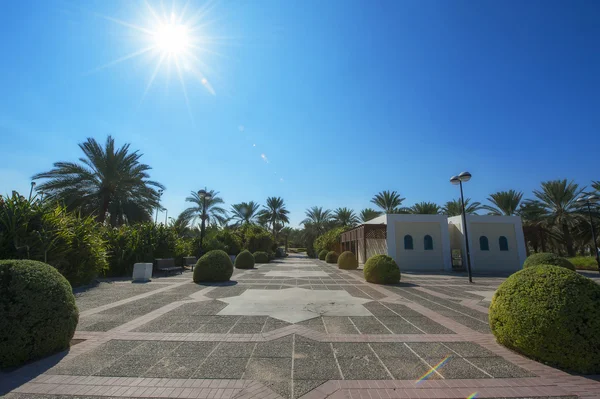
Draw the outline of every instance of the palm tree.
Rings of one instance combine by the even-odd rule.
[[[182,212],[181,217],[186,218],[191,225],[198,219],[209,223],[213,221],[222,224],[226,222],[227,218],[227,211],[219,205],[224,204],[223,198],[217,197],[219,193],[213,190],[207,191],[205,190],[207,194],[205,198],[195,191],[191,191],[191,195],[184,200],[193,204],[193,205]]]
[[[575,224],[582,218],[579,213],[580,207],[575,200],[580,196],[583,191],[575,182],[564,179],[562,180],[546,181],[541,183],[541,190],[533,190],[534,195],[545,212],[545,217],[550,225],[556,226],[560,231],[565,244],[566,251],[569,257],[575,256],[575,253],[571,231]]]
[[[360,213],[360,221],[364,223],[377,217],[381,215],[383,213],[370,208],[364,208]]]
[[[532,245],[534,252],[538,252],[538,247],[542,252],[546,252],[546,245],[549,235],[545,221],[545,211],[541,204],[537,201],[530,200],[522,202],[517,213],[521,218],[522,220],[525,241]]]
[[[257,215],[260,205],[251,200],[250,202],[244,202],[232,205],[231,210],[232,215],[232,219],[237,221],[237,224],[246,225],[250,224],[252,225],[256,224]]]
[[[268,197],[265,206],[263,206],[264,209],[260,211],[259,215],[261,219],[271,225],[271,229],[274,237],[276,237],[276,224],[284,225],[285,223],[289,223],[289,216],[288,218],[289,211],[286,209],[284,201],[281,197]]]
[[[487,199],[493,206],[484,205],[482,208],[489,211],[489,215],[502,215],[511,216],[517,214],[519,209],[519,205],[523,197],[523,193],[512,190],[506,191],[500,191],[492,194]]]
[[[405,198],[403,198],[395,191],[382,191],[375,195],[371,201],[374,204],[383,210],[387,214],[391,214],[400,213],[401,211],[400,207]]]
[[[324,233],[327,229],[331,220],[332,215],[330,210],[325,210],[324,211],[322,207],[314,206],[311,209],[307,209],[305,213],[307,217],[301,222],[307,229],[310,224],[310,229],[320,234]]]
[[[130,151],[130,143],[116,149],[113,137],[108,136],[105,145],[101,146],[95,139],[89,138],[79,146],[86,157],[79,158],[79,162],[56,162],[52,170],[34,175],[33,179],[49,179],[37,186],[37,191],[44,192],[46,199],[55,199],[65,203],[69,209],[80,208],[84,214],[95,214],[98,222],[104,223],[107,217],[112,226],[141,221],[151,221],[153,210],[159,207],[160,199],[159,189],[164,190],[164,185],[149,179],[150,166],[140,163],[141,154],[137,151]]]
[[[462,214],[462,207],[460,198],[446,202],[442,208],[442,214],[449,216],[457,216]],[[470,203],[471,198],[467,198],[464,200],[465,206],[465,210],[466,214],[476,214],[476,212],[482,209],[481,202],[476,202]]]
[[[439,205],[436,204],[432,202],[420,202],[413,205],[413,206],[408,209],[408,212],[412,214],[439,214],[441,209],[440,209]]]
[[[357,225],[359,221],[353,210],[345,207],[343,208],[338,208],[334,210],[332,220],[338,225],[344,227],[348,226],[352,227]]]

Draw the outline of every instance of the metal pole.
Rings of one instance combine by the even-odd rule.
[[[155,219],[155,224],[157,224],[158,214],[160,206],[161,205],[157,206],[156,214]]]
[[[592,232],[592,237],[594,245],[595,251],[596,259],[598,266],[598,267],[600,273],[600,256],[598,252],[598,248],[596,238],[596,234],[591,212],[590,202],[588,201],[587,203],[588,211]]]
[[[206,196],[204,196],[203,199],[202,219],[201,228],[200,247],[200,254],[202,254],[203,250],[203,242],[205,227],[205,222],[206,216],[205,218],[206,212]]]
[[[165,226],[167,226],[167,219],[168,213],[168,209],[165,208],[165,213],[166,211],[165,218]]]
[[[465,209],[463,190],[462,185],[462,181],[459,181],[461,195],[462,215],[465,237],[466,252],[467,264],[468,275],[469,283],[472,283],[471,262],[470,257],[470,253],[468,233]]]

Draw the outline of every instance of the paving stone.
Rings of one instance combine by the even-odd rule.
[[[291,325],[292,324],[277,319],[269,318],[265,324],[262,331],[263,333],[272,331],[281,328]]]
[[[169,354],[169,356],[176,357],[194,357],[203,358],[209,355],[212,350],[218,345],[218,342],[182,342],[174,351]]]
[[[491,331],[488,324],[472,318],[467,316],[458,316],[456,317],[452,317],[453,320],[472,329],[479,332],[486,333],[491,333]]]
[[[460,356],[465,357],[496,357],[497,355],[481,346],[477,344],[470,342],[449,342],[444,344],[453,350],[459,353]]]
[[[346,357],[337,359],[345,379],[354,380],[380,380],[391,379],[391,378],[379,360],[371,352],[371,355],[350,358]]]
[[[205,358],[201,357],[174,357],[170,356],[161,358],[157,363],[144,373],[143,377],[168,378],[190,378],[203,362]]]
[[[243,316],[237,320],[238,325],[239,324],[259,324],[263,325],[267,320],[269,316]]]
[[[395,378],[399,380],[417,380],[427,373],[430,369],[427,365],[415,357],[416,360],[411,360],[404,358],[382,358],[382,361]],[[430,378],[433,379],[439,379],[440,377],[434,373]]]
[[[403,358],[412,361],[418,360],[418,358],[404,343],[400,342],[390,342],[386,343],[370,343],[370,345],[380,358]]]
[[[406,317],[422,317],[424,316],[420,313],[404,305],[400,304],[384,302],[382,302],[383,305],[389,308],[399,315],[399,316]]]
[[[496,378],[513,378],[532,377],[536,375],[515,365],[500,357],[467,357],[468,360],[478,367],[484,370]]]
[[[240,379],[242,376],[248,362],[248,358],[234,357],[217,357],[211,356],[205,360],[203,364],[198,368],[192,376],[192,378],[201,379],[209,378],[212,379]]]
[[[128,353],[128,352],[145,343],[145,341],[125,340],[111,340],[99,346],[95,349],[85,354],[85,356],[104,355],[123,355]]]
[[[343,358],[353,358],[358,357],[373,356],[373,351],[369,347],[368,343],[333,343],[333,349],[335,354],[338,359]]]
[[[221,342],[218,348],[215,349],[211,356],[212,357],[235,357],[239,358],[243,357],[248,358],[252,353],[256,344],[257,343],[251,342]]]
[[[227,306],[227,304],[220,301],[217,300],[213,301],[206,301],[200,302],[194,305],[193,315],[215,315],[221,310]]]
[[[333,356],[326,358],[312,358],[314,357],[298,358],[294,358],[294,379],[306,379],[310,380],[323,379],[329,380],[334,379],[341,379],[338,367]]]
[[[233,326],[233,324],[205,324],[195,332],[202,333],[213,333],[226,334]]]
[[[262,384],[278,394],[283,398],[290,398],[292,389],[292,381],[288,379],[289,380],[283,381],[261,381]]]
[[[263,357],[276,358],[280,357],[291,358],[292,356],[292,347],[293,337],[294,336],[290,335],[285,337],[270,341],[264,342],[258,342],[253,354],[254,357]]]
[[[487,375],[463,359],[456,357],[451,357],[436,370],[447,379],[468,379],[491,378],[491,377]],[[435,367],[442,359],[435,357],[433,358],[424,358],[431,366]]]
[[[194,323],[177,323],[173,324],[165,329],[164,332],[173,333],[187,333],[196,332],[200,330],[205,329],[205,324],[198,323],[192,322]]]
[[[423,316],[417,317],[405,317],[405,319],[420,329],[424,331],[428,334],[455,334],[453,331],[434,321],[428,318]]]
[[[128,353],[128,355],[137,356],[163,357],[168,355],[179,346],[182,344],[178,341],[148,341],[136,347]]]
[[[441,343],[429,342],[410,342],[406,344],[416,353],[423,358],[438,358],[438,361],[447,356],[455,355],[452,351]]]
[[[391,310],[387,308],[379,302],[373,301],[362,305],[366,308],[375,316],[379,318],[384,317],[398,317],[398,315]]]
[[[350,317],[351,320],[358,329],[361,334],[390,334],[390,331],[381,323],[374,317]]]
[[[272,358],[252,357],[248,364],[244,375],[244,379],[264,380],[273,381],[287,381],[291,379],[292,363],[291,355],[289,358]]]
[[[346,317],[323,317],[323,320],[326,326],[327,330],[329,334],[358,334],[358,332],[350,320]]]
[[[318,387],[326,382],[326,380],[293,380],[293,399],[296,399],[301,397],[307,393]]]
[[[318,332],[326,332],[325,327],[323,323],[322,317],[318,317],[316,318],[307,320],[297,323],[296,324],[304,326]]]
[[[264,324],[262,323],[253,323],[255,324],[249,323],[237,323],[229,332],[229,333],[234,334],[251,334],[260,333],[262,330]]]
[[[50,369],[46,371],[46,374],[58,374],[71,375],[86,376],[91,375],[108,366],[119,359],[120,355],[114,354],[97,354],[93,355],[80,355],[71,360],[64,360],[59,363]]]
[[[137,356],[125,355],[113,363],[92,374],[96,376],[108,376],[131,377],[137,377],[141,376],[159,361],[161,357],[151,356]]]
[[[105,332],[117,327],[125,323],[125,321],[102,321],[100,322],[94,323],[90,325],[85,326],[85,328],[78,329],[81,331],[92,331]]]
[[[295,336],[294,355],[294,359],[315,358],[329,358],[333,359],[333,352],[330,344],[326,342],[320,342],[308,339],[298,335]]]
[[[424,332],[419,329],[407,321],[406,321],[399,317],[382,317],[378,319],[390,330],[395,334],[424,334]]]

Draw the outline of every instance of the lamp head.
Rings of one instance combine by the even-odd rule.
[[[470,180],[472,175],[468,172],[465,171],[465,172],[460,173],[458,176],[461,182],[466,182]]]
[[[451,184],[456,185],[458,185],[460,182],[460,180],[458,176],[452,176],[450,180]]]
[[[32,181],[31,184],[32,187],[36,185],[36,182],[34,181]]]

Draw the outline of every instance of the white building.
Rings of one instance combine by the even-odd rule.
[[[341,241],[342,249],[353,251],[362,263],[375,254],[386,254],[392,257],[402,270],[431,272],[440,271],[453,271],[452,252],[459,252],[466,268],[466,249],[461,216],[449,218],[443,215],[390,214],[378,217],[350,231],[343,233]],[[481,274],[513,272],[521,268],[526,256],[523,232],[520,218],[515,216],[490,216],[468,215],[467,220],[472,272]]]

